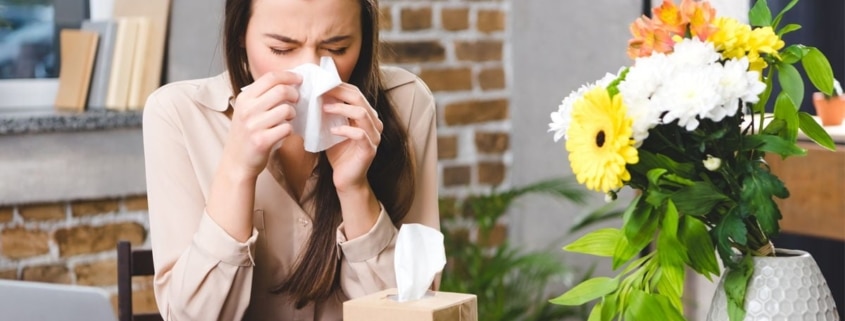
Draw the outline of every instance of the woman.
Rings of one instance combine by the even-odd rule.
[[[155,266],[155,294],[160,311],[167,320],[341,320],[342,301],[395,286],[393,251],[398,225],[415,221],[439,229],[437,202],[435,110],[430,90],[415,76],[398,68],[378,67],[378,11],[375,0],[226,0],[224,31],[227,72],[212,78],[173,83],[162,87],[149,97],[144,112],[144,136],[151,237]],[[323,96],[326,100],[339,102],[323,105],[323,112],[347,117],[350,125],[333,128],[332,133],[348,139],[316,155],[303,150],[303,139],[292,132],[289,121],[297,117],[293,107],[298,99],[297,86],[303,79],[288,70],[305,63],[318,63],[321,56],[331,56],[344,83]]]

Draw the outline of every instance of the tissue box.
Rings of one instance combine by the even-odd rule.
[[[429,292],[422,299],[405,302],[396,302],[396,288],[383,291],[359,298],[343,302],[343,321],[394,321],[398,320],[407,321],[477,321],[477,300],[475,295],[458,293],[442,292]]]

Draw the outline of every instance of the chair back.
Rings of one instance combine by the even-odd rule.
[[[152,250],[146,249],[137,249],[133,250],[129,241],[119,241],[117,246],[118,258],[118,317],[119,321],[164,321],[159,313],[137,314],[133,314],[132,299],[132,277],[137,276],[149,276],[154,274],[154,267],[153,263]]]

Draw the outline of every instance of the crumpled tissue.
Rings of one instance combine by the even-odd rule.
[[[335,135],[330,132],[330,128],[348,125],[348,119],[341,115],[329,114],[322,111],[324,99],[322,95],[340,85],[342,81],[339,76],[335,65],[331,57],[321,57],[320,66],[310,63],[296,67],[290,71],[302,75],[302,82],[299,88],[299,99],[295,107],[296,115],[291,122],[293,132],[303,137],[305,150],[314,153],[323,151],[347,139],[346,137]]]
[[[403,224],[398,233],[395,247],[394,264],[398,292],[397,301],[402,302],[421,299],[426,294],[437,274],[442,271],[446,263],[446,259],[443,234],[436,229],[420,224]]]

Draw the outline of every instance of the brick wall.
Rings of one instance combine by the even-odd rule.
[[[146,196],[134,196],[124,198],[0,207],[0,279],[20,280],[102,287],[112,293],[112,302],[116,310],[116,245],[118,240],[129,240],[135,246],[147,246],[148,218]],[[135,309],[140,312],[156,310],[151,285],[151,278],[134,278],[135,293],[133,297]]]
[[[450,0],[430,1],[380,0],[383,17],[381,31],[384,48],[384,61],[388,64],[397,65],[416,73],[427,83],[435,95],[438,111],[440,190],[444,197],[461,197],[470,192],[483,192],[493,186],[508,185],[509,149],[509,108],[508,59],[506,37],[506,19],[509,2],[502,0]]]

